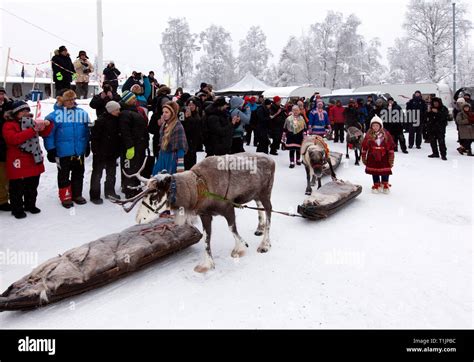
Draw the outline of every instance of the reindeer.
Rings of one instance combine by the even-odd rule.
[[[113,200],[114,203],[121,204],[127,213],[141,200],[145,207],[156,213],[166,205],[176,213],[175,223],[180,224],[190,221],[193,216],[200,216],[204,230],[203,237],[206,245],[204,261],[193,269],[197,272],[203,273],[216,267],[211,252],[211,226],[213,217],[218,215],[223,216],[226,220],[235,240],[235,246],[231,253],[232,258],[238,258],[243,256],[248,245],[237,231],[234,208],[236,204],[244,204],[254,200],[259,208],[265,211],[258,211],[258,225],[255,235],[263,235],[263,239],[257,250],[260,253],[268,252],[271,246],[269,234],[270,230],[272,205],[271,196],[274,179],[275,165],[273,160],[265,156],[245,152],[231,155],[208,157],[194,166],[191,170],[172,175],[163,172],[147,179],[140,175],[145,165],[135,174],[125,176],[130,177],[136,177],[145,185],[144,190],[134,197],[123,200]]]
[[[355,155],[355,165],[359,165],[360,158],[361,156],[361,152],[363,137],[363,133],[359,128],[355,127],[348,127],[347,132],[346,155],[346,159],[349,159],[349,148],[354,149]]]
[[[318,190],[321,186],[321,179],[323,175],[323,167],[328,164],[333,181],[337,180],[329,155],[329,148],[321,136],[312,136],[307,136],[303,141],[301,150],[303,157],[303,163],[305,167],[307,178],[307,185],[305,193],[307,195],[311,195],[312,191],[312,186],[315,186],[317,177],[318,183]]]

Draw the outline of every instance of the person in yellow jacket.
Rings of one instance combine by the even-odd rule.
[[[76,94],[79,99],[83,98],[87,98],[88,94],[89,75],[94,71],[94,67],[88,59],[89,59],[85,51],[81,50],[77,58],[74,62],[74,69],[77,74],[76,85]]]

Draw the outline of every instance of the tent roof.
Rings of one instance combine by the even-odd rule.
[[[267,98],[272,98],[270,97],[278,96],[282,98],[297,97],[307,97],[305,98],[311,97],[317,90],[320,94],[324,94],[326,92],[330,92],[330,89],[326,88],[311,86],[289,86],[285,87],[276,87],[270,88],[265,91],[263,95]]]
[[[267,89],[271,87],[258,79],[253,75],[251,73],[247,73],[240,81],[236,83],[229,87],[214,92],[219,95],[244,94],[259,94],[263,93]]]

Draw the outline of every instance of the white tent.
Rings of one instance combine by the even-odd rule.
[[[271,87],[258,79],[253,75],[251,73],[247,73],[243,79],[229,87],[214,92],[217,95],[258,95],[263,93],[267,89]]]
[[[308,86],[289,86],[287,87],[275,87],[267,89],[262,95],[266,98],[271,98],[275,96],[278,96],[284,99],[296,97],[300,98],[301,97],[310,98],[315,92],[319,92],[321,95],[332,92],[327,88]]]

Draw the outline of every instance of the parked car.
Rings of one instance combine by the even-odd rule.
[[[320,96],[325,105],[329,104],[329,102],[333,100],[335,101],[340,100],[343,106],[346,107],[348,104],[350,99],[356,100],[360,98],[365,104],[368,96],[372,96],[374,102],[380,98],[386,103],[388,98],[391,96],[387,93],[373,92],[358,92],[356,93],[351,93],[331,94],[327,94]]]

